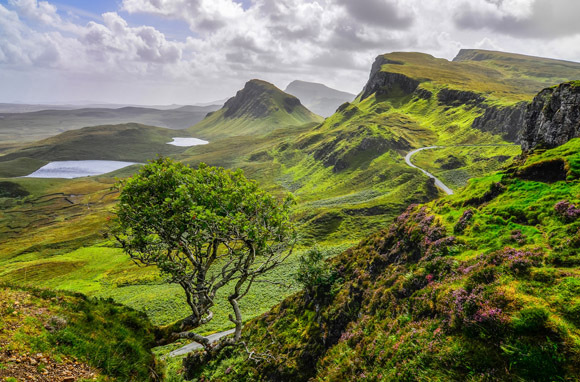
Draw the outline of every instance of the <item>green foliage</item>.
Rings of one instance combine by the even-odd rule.
[[[336,271],[330,267],[329,263],[325,261],[325,257],[319,246],[314,247],[298,258],[298,268],[295,275],[296,281],[302,285],[308,295],[314,297],[323,298],[330,293],[334,283],[338,281],[338,275]]]
[[[548,318],[549,314],[546,310],[542,308],[535,307],[533,308],[526,308],[519,311],[518,316],[514,320],[513,325],[515,330],[521,333],[531,334],[535,334],[540,333],[546,329],[546,322]]]
[[[113,234],[124,250],[131,258],[145,265],[155,265],[168,280],[182,287],[191,311],[187,327],[196,328],[213,318],[212,308],[219,290],[231,282],[235,285],[228,298],[237,317],[229,319],[240,329],[242,321],[238,303],[241,299],[248,294],[253,283],[258,281],[262,276],[278,266],[288,257],[294,244],[294,228],[289,219],[290,209],[294,199],[288,195],[282,203],[258,187],[257,183],[246,179],[240,170],[235,172],[200,164],[197,170],[166,158],[160,158],[143,167],[137,175],[116,185],[121,189]]]
[[[12,289],[4,287],[0,289],[2,300],[1,306],[14,307],[10,311],[3,309],[0,313],[0,328],[3,323],[9,323],[9,330],[0,333],[0,341],[9,344],[6,350],[16,355],[43,353],[52,362],[59,362],[64,358],[86,363],[97,369],[100,376],[105,376],[113,380],[138,382],[154,380],[153,375],[161,373],[150,349],[155,345],[152,326],[144,314],[114,303],[108,300],[88,298],[83,295],[53,291],[44,289]],[[39,371],[46,366],[40,363],[36,366]]]
[[[562,371],[562,365],[566,360],[564,356],[556,343],[547,338],[545,341],[543,340],[531,342],[527,341],[516,341],[515,343],[507,345],[501,347],[502,351],[509,360],[509,366],[511,370],[519,375],[525,380],[531,380],[541,382],[547,382],[557,380],[565,380],[561,377]]]

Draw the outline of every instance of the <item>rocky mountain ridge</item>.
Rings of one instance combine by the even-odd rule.
[[[545,89],[538,94],[529,106],[527,112],[523,126],[522,135],[522,150],[528,151],[537,147],[542,148],[553,148],[561,145],[572,139],[580,136],[580,81],[574,81],[561,84],[555,87]]]

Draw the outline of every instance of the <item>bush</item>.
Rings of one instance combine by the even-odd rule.
[[[466,228],[469,222],[472,218],[475,212],[471,209],[467,209],[463,214],[454,227],[454,232],[457,234],[462,233]]]
[[[338,279],[338,273],[333,269],[329,265],[324,259],[324,256],[322,252],[317,246],[308,251],[305,255],[300,256],[299,261],[298,269],[295,277],[296,281],[302,285],[306,292],[308,297],[324,297],[330,293],[333,285]]]

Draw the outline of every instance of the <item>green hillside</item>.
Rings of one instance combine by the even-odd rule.
[[[503,171],[472,180],[462,192],[424,205],[412,205],[392,224],[331,261],[334,281],[320,281],[307,290],[285,300],[271,311],[248,325],[243,339],[250,350],[263,357],[260,363],[246,362],[247,353],[242,349],[230,352],[201,371],[189,375],[215,381],[247,381],[258,380],[327,381],[351,380],[512,381],[534,381],[575,380],[580,372],[580,302],[579,298],[580,198],[580,139],[574,139],[561,147],[529,156]]]
[[[156,361],[150,350],[154,343],[154,328],[144,314],[105,300],[89,299],[82,295],[47,290],[0,287],[0,380],[9,382],[30,380],[45,381],[127,381],[142,382],[158,380],[153,376],[160,375]]]
[[[320,122],[323,118],[311,112],[303,106],[297,98],[284,92],[267,82],[259,80],[252,80],[247,82],[244,88],[237,93],[235,97],[229,99],[220,110],[209,114],[205,119],[187,130],[197,137],[212,139],[230,136],[255,135],[262,135],[281,127],[288,126],[296,126],[313,122]]]
[[[301,246],[285,267],[271,277],[289,280],[285,287],[265,284],[245,299],[244,317],[255,318],[300,287],[288,277],[297,267],[298,258],[316,242],[329,256],[340,252],[358,240],[390,224],[412,203],[426,203],[443,195],[430,178],[405,163],[404,156],[413,149],[435,145],[446,147],[422,151],[413,158],[414,163],[438,176],[459,195],[442,199],[449,205],[432,204],[428,206],[450,233],[465,208],[458,200],[472,194],[464,206],[486,206],[488,195],[495,196],[498,174],[469,182],[469,178],[484,176],[516,160],[521,150],[513,142],[527,102],[536,94],[531,89],[565,76],[577,76],[574,68],[538,58],[544,77],[533,71],[535,58],[526,58],[526,65],[507,67],[510,55],[473,56],[472,61],[451,62],[416,53],[394,53],[378,57],[366,87],[352,103],[344,103],[334,115],[323,121],[270,84],[253,80],[224,107],[193,128],[179,134],[209,139],[211,144],[183,149],[165,144],[176,134],[169,130],[135,124],[91,127],[67,133],[17,149],[11,148],[0,159],[0,176],[12,178],[0,179],[0,282],[78,291],[93,296],[107,297],[145,312],[154,324],[165,324],[182,317],[186,303],[179,289],[165,284],[154,268],[137,268],[114,244],[103,237],[116,196],[110,189],[114,176],[129,177],[135,168],[127,168],[111,175],[71,180],[13,178],[31,172],[50,160],[85,159],[111,159],[143,162],[161,152],[191,165],[202,163],[240,169],[273,194],[291,191],[297,198],[295,217],[301,233]],[[523,195],[528,203],[541,196],[526,193],[503,200],[499,197],[483,215],[499,214],[461,241],[458,264],[476,254],[499,249],[508,236],[521,241],[518,229],[529,238],[536,223],[518,228],[527,210],[515,200]],[[310,307],[297,304],[305,295],[299,295],[275,310],[268,325],[286,325],[314,341],[310,331],[316,329]],[[299,338],[289,339],[280,331],[280,348],[288,353],[277,358],[297,369],[288,373],[302,373],[298,356],[308,358],[311,354],[321,360],[343,349],[328,341],[329,347],[303,350]],[[360,275],[365,288],[381,283],[400,282],[365,275],[366,269],[348,261],[359,255],[358,264],[367,263],[369,247],[365,245],[338,258],[349,268],[340,276],[344,280]],[[342,315],[341,309],[363,312],[347,304],[344,289],[334,301],[337,310],[323,304],[326,317],[338,314],[344,325],[354,325],[352,316]],[[214,322],[202,329],[203,334],[228,328],[225,304],[217,303]],[[398,278],[400,271],[412,279],[417,265],[399,264],[388,271]],[[415,300],[396,301],[396,311],[380,310],[387,316],[397,317]],[[533,239],[541,248],[553,233],[544,231]],[[497,244],[481,244],[481,251],[470,243],[488,236]],[[567,146],[569,167],[575,168],[574,146]],[[248,376],[252,369],[236,365],[236,375]],[[505,173],[506,187],[512,187],[518,178]],[[223,365],[207,370],[208,375],[220,375]],[[460,367],[451,375],[465,377],[467,372]],[[545,192],[559,195],[555,183]],[[252,331],[261,335],[261,327],[254,323]],[[452,350],[459,345],[459,337],[453,337]],[[286,307],[291,324],[283,320]],[[348,379],[341,370],[336,380]],[[277,371],[263,370],[268,375],[276,376]],[[524,190],[535,185],[522,182]],[[548,204],[536,208],[548,211]],[[359,282],[344,281],[351,287]],[[275,370],[287,367],[276,363]],[[320,370],[331,370],[326,363]],[[366,301],[362,293],[356,299]]]
[[[154,158],[158,155],[171,155],[183,152],[185,148],[166,144],[174,137],[188,136],[187,132],[178,131],[132,123],[127,124],[86,127],[81,129],[70,131],[33,143],[22,146],[7,153],[0,157],[0,177],[10,177],[26,175],[50,161],[75,160],[113,160],[142,162]]]

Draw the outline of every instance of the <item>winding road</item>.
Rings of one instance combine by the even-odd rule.
[[[196,342],[191,343],[186,345],[173,351],[168,354],[169,357],[175,357],[181,355],[183,355],[203,347],[202,345]],[[221,338],[234,333],[235,329],[229,330],[213,334],[206,337],[211,343],[215,342]]]
[[[431,178],[435,180],[435,185],[442,190],[448,195],[453,195],[453,190],[447,186],[439,179],[432,174],[425,170],[415,165],[411,161],[411,157],[418,152],[425,150],[431,149],[444,148],[444,146],[430,146],[428,147],[423,147],[412,151],[408,153],[405,157],[405,161],[407,165],[413,168],[419,169],[421,171],[426,175]]]
[[[408,153],[405,157],[405,161],[408,166],[418,169],[426,175],[431,178],[435,180],[435,185],[442,190],[448,195],[452,195],[454,193],[452,189],[447,186],[439,179],[432,174],[425,170],[413,164],[411,161],[412,156],[417,153],[424,150],[444,148],[453,147],[490,147],[513,146],[520,146],[516,144],[459,144],[461,145],[439,146],[433,146],[423,147],[412,151]]]

